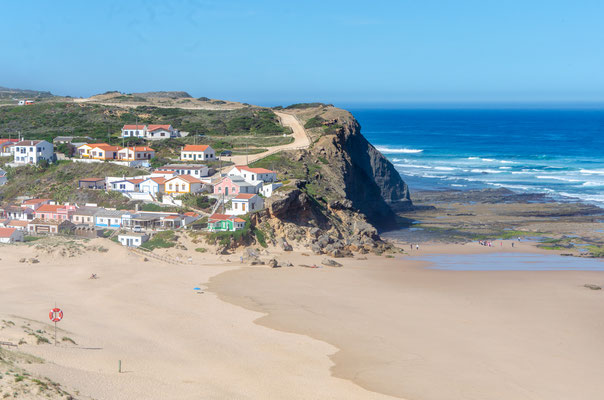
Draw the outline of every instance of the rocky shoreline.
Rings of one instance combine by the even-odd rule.
[[[383,237],[403,243],[411,241],[424,242],[430,241],[456,243],[484,239],[530,238],[541,242],[540,247],[555,250],[568,249],[570,254],[587,256],[592,255],[604,244],[604,210],[594,205],[577,202],[559,202],[544,194],[536,193],[518,193],[505,189],[490,189],[462,191],[449,190],[443,191],[419,191],[413,193],[414,209],[408,212],[399,213],[401,229],[384,232]]]

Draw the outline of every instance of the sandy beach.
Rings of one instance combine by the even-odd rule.
[[[27,340],[18,350],[47,360],[22,366],[31,373],[48,377],[83,398],[106,399],[389,399],[596,399],[604,387],[599,378],[604,371],[604,340],[599,333],[604,323],[604,293],[583,288],[584,283],[603,283],[602,272],[476,272],[432,270],[402,254],[392,258],[369,256],[367,260],[342,259],[343,268],[300,268],[298,264],[319,264],[323,257],[292,253],[279,255],[297,267],[273,269],[263,266],[247,267],[225,259],[239,260],[238,256],[225,257],[191,252],[192,265],[174,265],[144,260],[113,243],[92,241],[108,248],[108,252],[88,251],[74,257],[47,254],[25,245],[5,246],[0,267],[3,288],[0,292],[0,319],[15,321],[15,327],[0,330],[0,340]],[[35,343],[22,327],[53,335],[47,312],[56,302],[66,313],[59,325],[59,346]],[[465,253],[488,252],[492,250],[474,244],[463,246],[422,246],[420,253]],[[20,259],[37,253],[40,263],[19,263]],[[537,251],[529,244],[521,243],[513,251]],[[122,373],[118,373],[118,360],[122,360]],[[72,339],[75,344],[62,340],[63,336]],[[100,279],[88,279],[95,272]]]

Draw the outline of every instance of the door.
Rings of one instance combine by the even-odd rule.
[[[228,196],[229,192],[229,188],[227,187],[225,187],[225,195]]]

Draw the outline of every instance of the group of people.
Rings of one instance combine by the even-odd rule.
[[[484,240],[485,241],[479,241],[479,244],[483,246],[489,247],[493,247],[493,242]]]
[[[416,250],[419,250],[419,244],[415,244]],[[413,250],[414,245],[412,244],[410,244],[410,249]]]

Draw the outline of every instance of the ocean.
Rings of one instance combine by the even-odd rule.
[[[460,190],[504,187],[517,192],[547,193],[557,200],[580,201],[604,206],[604,109],[528,109],[480,110],[460,109],[402,110],[380,109],[350,109],[361,125],[364,136],[392,162],[413,191],[428,189],[456,189]]]

